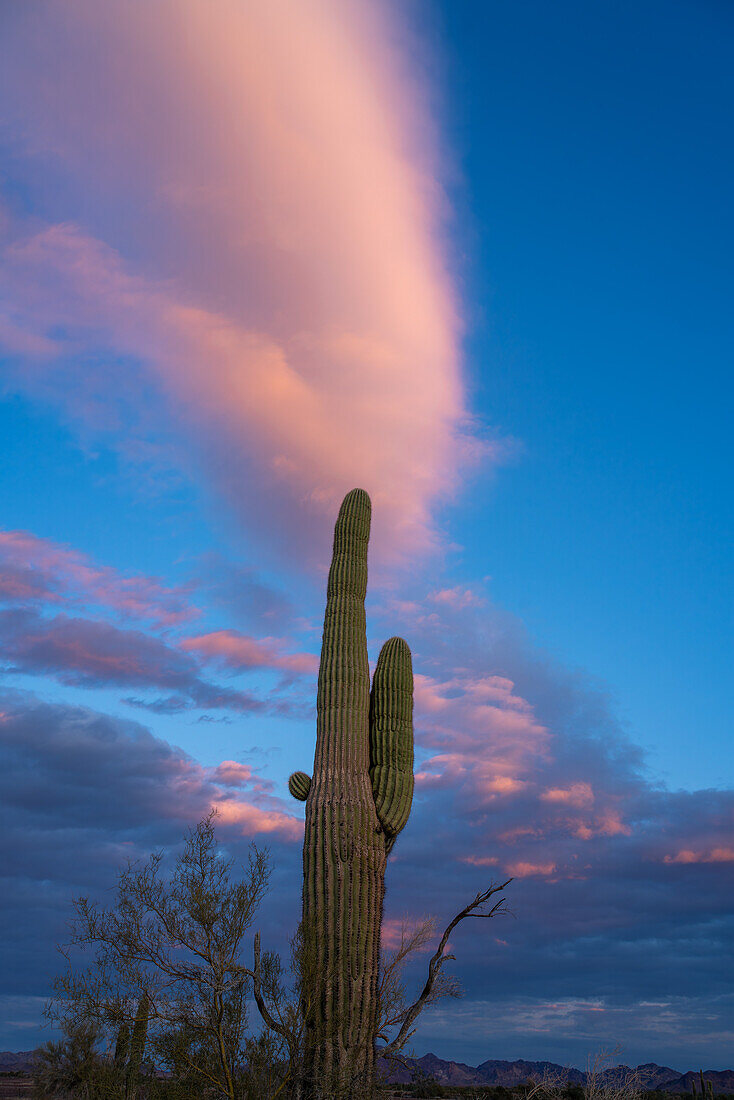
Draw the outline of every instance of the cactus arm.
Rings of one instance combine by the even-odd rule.
[[[129,1048],[130,1036],[130,1030],[129,1026],[126,1022],[122,1022],[118,1030],[116,1040],[114,1055],[114,1065],[116,1070],[119,1071],[125,1066]]]
[[[296,771],[290,777],[288,781],[288,787],[290,793],[295,799],[306,802],[311,785],[311,777],[305,773],[300,771]]]
[[[382,646],[372,684],[370,718],[370,776],[377,815],[386,834],[389,847],[407,822],[411,809],[413,790],[413,679],[410,649],[401,638],[391,638]]]

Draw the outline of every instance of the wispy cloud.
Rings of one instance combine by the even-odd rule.
[[[153,577],[141,576],[126,576],[111,568],[97,565],[87,556],[74,549],[24,531],[0,530],[0,602],[61,604],[94,605],[113,610],[125,616],[151,621],[159,625],[174,625],[195,617],[199,613],[191,601],[191,588],[172,587]]]
[[[235,670],[245,670],[255,668],[265,668],[278,669],[296,674],[315,674],[318,669],[318,657],[308,653],[284,653],[285,644],[282,640],[267,637],[257,639],[234,630],[220,630],[184,639],[180,644],[185,651],[196,653],[202,658]]]
[[[135,398],[126,382],[132,357],[176,419],[218,486],[245,516],[259,503],[259,526],[291,535],[299,515],[299,554],[315,537],[307,517],[331,513],[342,492],[359,483],[374,495],[376,554],[429,547],[437,538],[431,515],[434,502],[454,487],[461,463],[475,459],[479,443],[469,439],[459,360],[460,324],[445,243],[442,158],[415,66],[406,64],[398,13],[360,0],[244,5],[232,1],[174,0],[122,10],[80,0],[48,8],[40,24],[32,11],[15,16],[1,65],[12,84],[17,153],[45,161],[72,183],[79,200],[77,224],[52,224],[9,242],[4,257],[5,330],[15,353],[35,360],[20,382],[73,404],[72,413],[114,432],[115,405]],[[106,349],[106,369],[89,369],[89,352]],[[134,247],[120,225],[133,227]],[[109,366],[115,352],[127,362]],[[107,216],[114,195],[116,218]],[[129,204],[139,192],[147,202]]]
[[[734,847],[714,847],[706,851],[694,851],[690,849],[681,849],[674,855],[665,855],[664,863],[690,864],[729,863],[734,861]]]
[[[214,665],[233,673],[256,669],[280,672],[282,680],[316,672],[316,658],[306,653],[292,652],[285,641],[268,637],[258,638],[227,629],[177,640],[177,629],[200,612],[191,602],[193,586],[172,588],[153,578],[138,576],[128,577],[72,549],[24,532],[0,532],[0,638],[3,672],[49,677],[66,684],[85,688],[108,687],[145,690],[146,695],[127,695],[125,703],[166,715],[191,708],[287,714],[297,709],[277,690],[265,694],[213,682],[202,666]],[[83,613],[71,615],[65,609],[76,607]]]
[[[203,708],[225,708],[243,712],[262,711],[268,708],[266,702],[249,692],[216,685],[202,678],[197,662],[189,655],[162,639],[140,630],[123,629],[104,621],[61,615],[46,617],[31,609],[9,609],[0,612],[0,635],[6,672],[22,672],[33,675],[49,675],[67,684],[82,687],[111,686],[129,688],[164,689],[174,694],[158,700],[128,699],[134,704],[169,713],[195,706]]]

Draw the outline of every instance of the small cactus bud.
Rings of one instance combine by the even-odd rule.
[[[311,784],[311,779],[305,772],[297,771],[290,776],[288,783],[289,793],[296,799],[300,801],[306,801],[308,796]]]

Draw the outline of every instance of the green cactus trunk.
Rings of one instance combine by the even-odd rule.
[[[140,1079],[140,1071],[146,1047],[149,1010],[148,994],[144,992],[139,1000],[130,1039],[128,1060],[126,1074],[126,1093],[127,1100],[133,1100],[137,1097]]]
[[[117,1034],[114,1055],[114,1065],[116,1070],[121,1073],[126,1063],[129,1048],[130,1036],[130,1029],[128,1023],[124,1022],[120,1026]]]
[[[111,1092],[113,1096],[125,1098],[127,1085],[126,1074],[126,1068],[130,1039],[130,1029],[128,1023],[124,1022],[119,1027],[116,1039],[113,1062],[113,1086]]]
[[[354,490],[344,499],[335,528],[333,559],[329,575],[317,700],[317,736],[313,778],[295,772],[289,784],[293,797],[307,800],[303,859],[303,931],[308,980],[303,1004],[306,1030],[306,1094],[314,1097],[369,1096],[374,1076],[374,1042],[378,1019],[377,991],[386,860],[396,836],[408,818],[412,796],[412,673],[409,648],[401,639],[392,639],[382,648],[370,696],[364,601],[366,592],[371,501],[363,490]]]

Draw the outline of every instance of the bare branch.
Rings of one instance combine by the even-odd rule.
[[[453,931],[460,922],[471,916],[491,918],[507,912],[504,897],[495,902],[487,912],[479,912],[489,901],[494,896],[502,892],[512,880],[511,878],[500,884],[492,884],[485,890],[478,893],[472,901],[453,918],[444,931],[437,949],[429,963],[428,976],[421,994],[405,1013],[397,1036],[383,1047],[376,1047],[378,1055],[389,1058],[402,1049],[415,1031],[413,1025],[422,1011],[430,1002],[444,962],[455,957],[445,953],[450,936]]]

